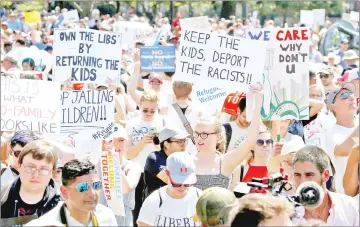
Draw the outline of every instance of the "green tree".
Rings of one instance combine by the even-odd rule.
[[[223,1],[222,6],[221,12],[220,14],[220,18],[228,18],[232,15],[235,15],[236,3],[235,1]]]

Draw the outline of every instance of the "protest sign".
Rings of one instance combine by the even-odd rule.
[[[76,81],[96,83],[105,83],[111,81],[118,81],[120,77],[122,48],[121,50],[121,39],[122,35],[117,33],[102,31],[82,29],[55,29],[54,36],[54,56],[53,60],[54,70],[54,80],[56,81],[63,82],[71,78],[71,81]]]
[[[249,85],[260,81],[262,73],[261,67],[264,66],[266,50],[266,42],[262,41],[258,41],[222,35],[215,33],[207,33],[199,31],[189,30],[185,30],[182,35],[179,48],[180,53],[176,62],[176,67],[175,80],[190,82],[196,84],[204,84],[224,88],[233,89],[233,91],[240,90],[246,92]]]
[[[75,22],[79,21],[79,15],[77,10],[75,9],[73,10],[71,10],[63,13],[63,18],[64,16],[62,23],[63,24],[72,23],[70,22]]]
[[[349,16],[349,20],[359,22],[359,12],[353,11],[351,11]]]
[[[309,66],[308,62],[309,48],[309,30],[306,28],[297,28],[279,29],[251,29],[247,30],[246,34],[248,38],[256,40],[265,40],[269,41],[267,49],[267,53],[265,67],[263,73],[264,95],[262,115],[263,120],[295,119],[304,120],[309,118]],[[255,105],[247,99],[247,121],[251,121],[253,112],[252,109]]]
[[[112,27],[113,27],[113,31],[118,33],[125,34],[127,34],[123,36],[122,44],[124,49],[130,49],[135,47],[136,42],[143,42],[149,38],[152,37],[153,33],[153,29],[152,28],[149,24],[145,23],[126,21],[121,21],[119,22],[115,22]]]
[[[314,9],[312,10],[313,12],[313,25],[318,26],[320,25],[321,26],[325,25],[326,10],[324,9]]]
[[[181,29],[182,31],[189,30],[195,30],[207,32],[211,32],[211,26],[209,20],[207,16],[199,16],[201,17],[196,17],[186,18],[180,19],[180,23]]]
[[[144,46],[140,49],[141,71],[144,72],[174,72],[175,70],[175,46],[153,46],[155,47],[148,46]]]
[[[314,19],[314,15],[312,10],[301,10],[300,13],[300,23],[305,25],[308,26],[312,26],[313,24]]]
[[[122,188],[121,181],[121,173],[120,160],[119,153],[113,152],[109,152],[103,151],[101,155],[101,172],[102,176],[103,188],[108,207],[110,207],[114,214],[118,216],[125,216],[125,212],[124,208]]]
[[[69,133],[71,138],[74,134],[76,139],[91,140],[101,140],[109,138],[112,134],[114,125],[114,110],[115,106],[114,97],[114,90],[81,90],[79,91],[62,91],[61,96],[61,116],[60,121],[61,133]]]
[[[323,148],[325,148],[325,127],[319,119],[316,119],[312,121],[304,127],[304,136],[305,144],[308,145],[314,145]]]
[[[208,113],[212,112],[210,113],[220,112],[224,101],[228,93],[226,89],[215,87],[211,87],[205,88],[202,86],[195,86],[197,85],[193,86],[193,91],[191,94],[191,99],[194,103],[197,106],[202,107],[200,108]]]
[[[37,23],[35,24],[41,23],[41,17],[40,12],[34,11],[30,11],[32,12],[24,12],[25,22],[28,24]]]
[[[102,147],[102,141],[100,140],[76,140],[75,143],[75,158],[80,159],[85,159],[89,160],[96,165],[98,164],[100,159]]]
[[[60,113],[59,112],[60,102],[59,98],[60,88],[60,83],[37,80],[20,79],[11,79],[1,78],[1,131],[10,131],[29,130],[40,133],[55,133],[59,132]]]
[[[236,116],[239,114],[238,111],[238,106],[241,99],[246,97],[246,94],[244,93],[232,93],[228,95],[225,100],[222,108],[222,112],[232,115]]]

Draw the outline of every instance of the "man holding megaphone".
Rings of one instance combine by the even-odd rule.
[[[330,175],[330,159],[324,150],[316,146],[307,146],[297,151],[293,160],[294,181],[295,185],[299,187],[301,185],[303,193],[309,194],[303,183],[311,181],[315,182],[320,185],[324,194],[320,193],[318,202],[311,203],[311,201],[304,206],[303,212],[297,212],[300,219],[319,219],[331,226],[358,226],[359,222],[359,209],[353,198],[350,197],[343,194],[331,192],[326,189],[326,183]]]

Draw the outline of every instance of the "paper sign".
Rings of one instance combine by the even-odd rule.
[[[146,23],[135,22],[125,21],[127,22],[122,21],[121,22],[117,22],[113,24],[113,31],[118,33],[125,34],[122,41],[124,49],[133,48],[135,47],[135,43],[138,42],[143,42],[149,38],[153,36],[153,29],[150,25]]]
[[[102,152],[101,157],[101,170],[103,182],[103,188],[108,207],[110,207],[114,214],[118,216],[125,216],[125,212],[124,208],[122,188],[121,181],[121,177],[120,158],[118,153],[112,152],[113,153],[107,152]]]
[[[102,141],[100,140],[76,140],[75,143],[75,157],[78,159],[85,159],[89,160],[96,165],[98,164],[101,156],[102,145]]]
[[[354,21],[359,22],[359,12],[353,11],[351,11],[349,17],[350,21]]]
[[[315,9],[311,10],[313,11],[313,25],[321,25],[321,26],[325,25],[326,10],[324,9]]]
[[[140,51],[141,69],[142,72],[174,72],[175,70],[175,46],[155,46],[157,47],[143,46],[145,47],[141,47]]]
[[[64,20],[63,18],[62,24],[70,23],[71,22],[75,22],[79,21],[79,15],[77,10],[75,9],[73,10],[71,10],[63,13]]]
[[[209,20],[207,16],[201,16],[199,17],[195,17],[180,19],[180,23],[181,29],[182,31],[189,30],[195,30],[207,32],[211,32],[211,26]]]
[[[75,81],[95,83],[105,83],[109,81],[117,81],[120,76],[121,62],[121,57],[122,53],[121,48],[121,39],[122,35],[117,33],[102,31],[82,29],[55,29],[54,38],[54,56],[53,60],[54,70],[54,80],[56,81],[63,82],[71,78],[71,81]]]
[[[271,120],[290,119],[307,120],[309,117],[309,66],[308,62],[309,48],[309,31],[307,28],[269,29],[248,29],[246,33],[248,38],[256,40],[269,40],[265,66],[263,73],[264,97],[261,115],[263,120]],[[247,121],[251,121],[253,113],[252,108],[256,106],[247,99]]]
[[[240,93],[238,94],[236,93],[232,93],[228,95],[225,100],[222,108],[222,112],[232,115],[236,116],[239,114],[238,111],[238,106],[241,99],[246,97],[246,94],[244,93]]]
[[[208,113],[212,112],[210,113],[220,112],[224,101],[228,93],[229,92],[225,89],[216,87],[203,88],[202,86],[193,86],[193,91],[191,94],[191,99],[195,104],[200,106],[202,110],[203,110]]]
[[[314,21],[314,15],[312,10],[301,10],[300,13],[300,23],[303,24],[307,25],[308,26],[312,26]]]
[[[176,62],[176,67],[175,80],[190,82],[199,85],[207,85],[230,89],[234,89],[233,91],[241,90],[246,92],[249,85],[257,82],[261,80],[262,71],[261,67],[265,64],[266,42],[260,41],[256,41],[240,38],[236,38],[215,33],[207,33],[199,31],[189,30],[185,30],[182,34],[179,49],[180,53]]]
[[[114,97],[114,90],[81,90],[79,91],[62,91],[61,96],[61,133],[70,133],[70,136],[75,135],[75,139],[92,140],[101,140],[109,138],[112,134],[114,125],[114,110],[115,106]]]
[[[24,12],[25,22],[28,24],[37,23],[35,24],[41,23],[41,17],[40,12],[36,11],[31,11],[33,12]]]
[[[59,132],[60,111],[60,102],[59,98],[60,88],[60,83],[37,80],[19,79],[11,79],[1,78],[1,131],[10,131],[29,130],[40,133],[55,133]]]

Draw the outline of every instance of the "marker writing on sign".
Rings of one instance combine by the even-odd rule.
[[[307,58],[308,54],[306,53],[302,53],[300,52],[302,44],[303,43],[298,43],[294,44],[289,44],[285,45],[281,44],[280,45],[281,50],[285,52],[289,51],[292,52],[296,52],[298,53],[284,54],[280,53],[279,56],[279,62],[282,63],[282,62],[289,63],[294,63],[294,64],[288,65],[286,65],[286,73],[290,74],[294,74],[295,72],[295,62],[296,63],[302,62],[303,63],[307,61]]]

